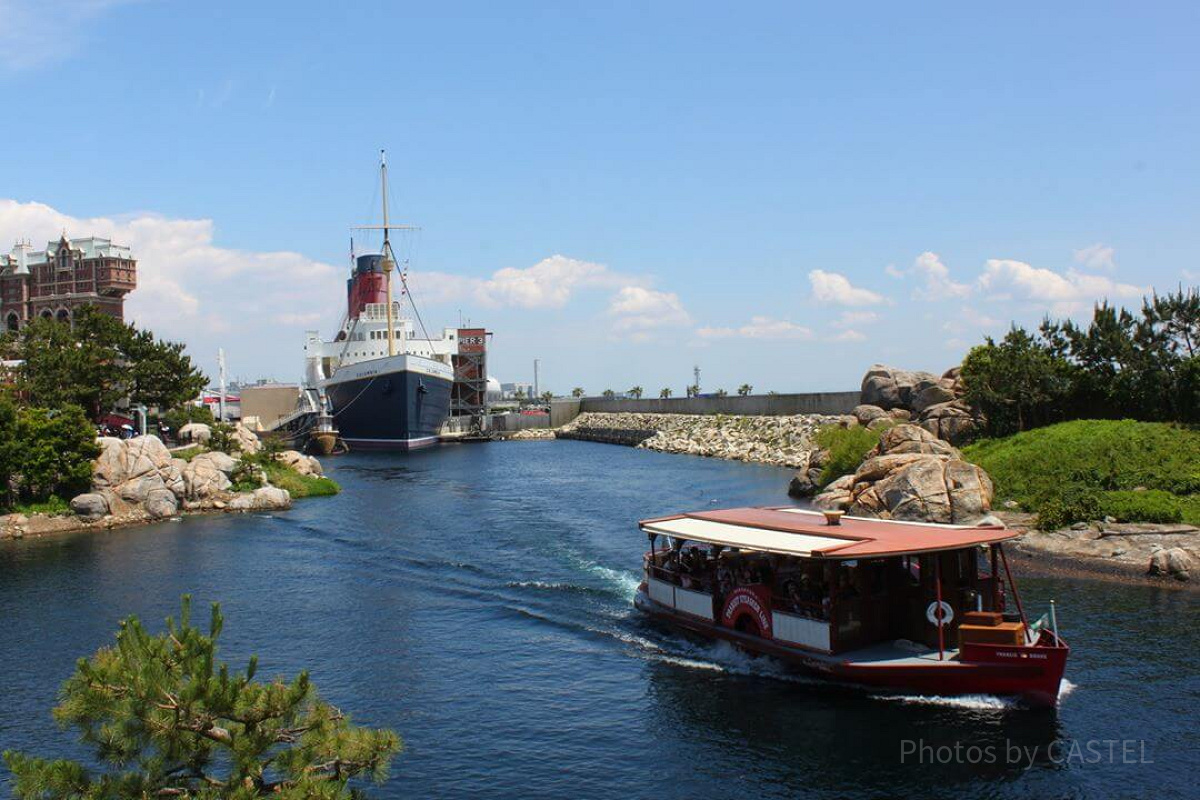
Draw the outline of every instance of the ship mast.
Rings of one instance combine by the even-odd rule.
[[[381,149],[381,182],[383,225],[383,268],[385,276],[385,283],[387,323],[388,353],[389,357],[395,355],[395,344],[391,276],[394,266],[389,237],[388,195],[386,156],[385,151]]]

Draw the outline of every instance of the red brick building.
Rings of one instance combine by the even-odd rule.
[[[0,255],[0,323],[8,330],[16,330],[37,317],[54,318],[69,322],[77,308],[84,305],[93,305],[104,312],[123,319],[124,296],[136,287],[136,263],[128,247],[113,244],[110,240],[94,237],[67,240],[65,233],[58,242],[49,242],[43,251],[34,251],[29,243],[18,243],[9,255]]]

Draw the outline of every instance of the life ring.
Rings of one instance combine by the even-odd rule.
[[[929,622],[936,626],[939,624],[939,605],[940,607],[941,624],[945,625],[950,623],[954,617],[954,612],[952,606],[945,601],[934,601],[927,607],[926,616]]]

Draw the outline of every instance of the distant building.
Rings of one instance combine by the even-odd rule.
[[[533,387],[533,383],[517,382],[512,383],[505,383],[501,384],[502,392],[505,399],[515,399],[519,392],[524,399],[532,399]]]
[[[128,247],[113,244],[110,240],[94,237],[68,240],[65,233],[58,242],[48,242],[44,250],[34,251],[28,242],[17,243],[9,255],[0,255],[0,321],[6,330],[16,330],[39,316],[69,322],[79,307],[89,304],[122,320],[125,295],[136,287],[136,262]]]

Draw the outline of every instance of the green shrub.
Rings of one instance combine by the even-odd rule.
[[[24,407],[18,409],[15,418],[15,430],[10,433],[16,450],[12,465],[15,476],[11,479],[21,502],[45,502],[54,495],[70,497],[90,489],[92,474],[92,461],[99,453],[94,428],[78,406],[66,406],[60,409]]]
[[[252,491],[263,486],[261,477],[262,471],[259,465],[247,459],[243,459],[238,461],[229,477],[232,485],[231,490],[235,492],[241,492]]]
[[[1184,520],[1184,504],[1180,498],[1168,492],[1156,490],[1138,491],[1115,491],[1103,493],[1100,498],[1102,513],[1123,522],[1131,522],[1176,523]]]
[[[276,461],[272,461],[264,468],[272,485],[287,490],[293,499],[298,499],[307,497],[326,496],[334,495],[340,492],[340,486],[335,482],[327,477],[306,476]]]
[[[858,425],[851,427],[829,426],[823,427],[817,432],[816,441],[821,448],[828,450],[829,456],[821,471],[820,486],[824,487],[838,478],[854,472],[862,462],[867,453],[879,443],[880,433]]]
[[[980,441],[963,448],[964,457],[986,470],[994,482],[997,500],[1014,500],[1038,514],[1040,527],[1050,529],[1109,515],[1126,522],[1200,522],[1200,431],[1190,426],[1122,420],[1075,420],[998,439]]]

